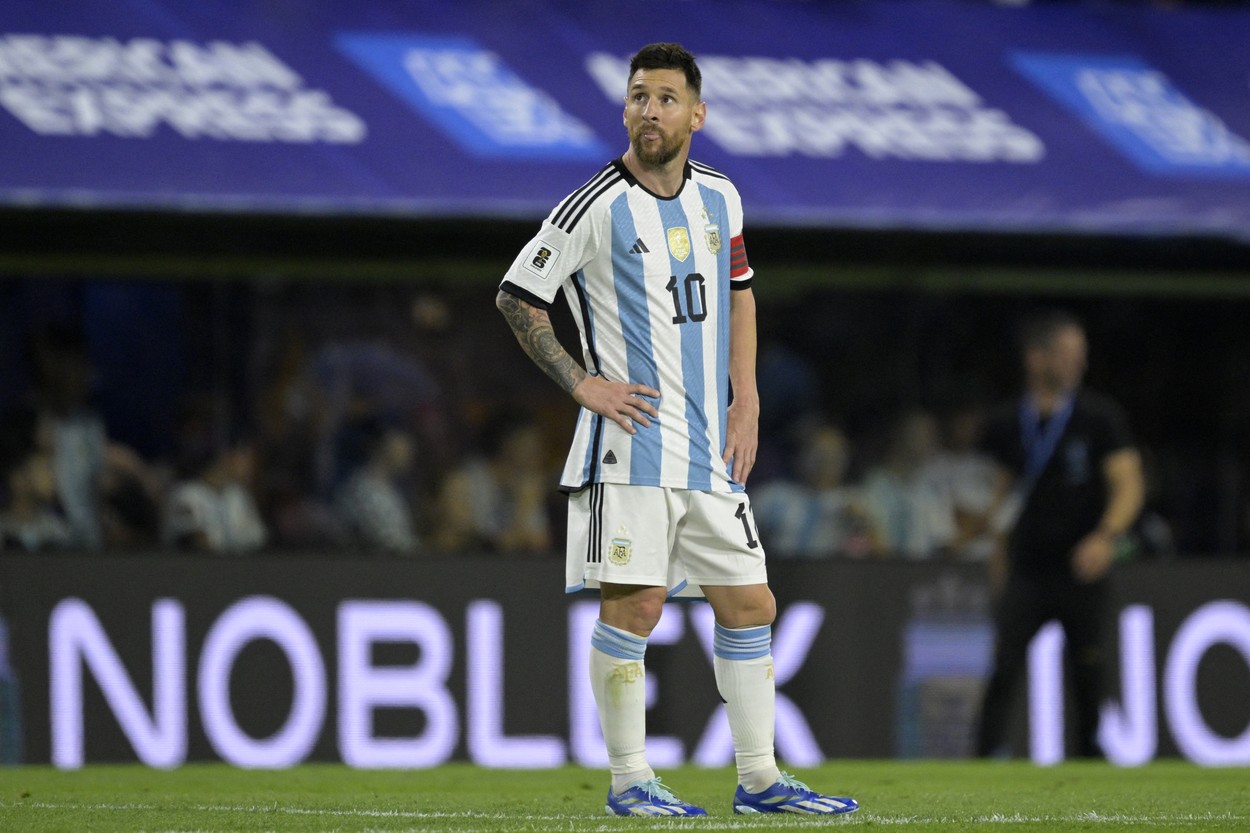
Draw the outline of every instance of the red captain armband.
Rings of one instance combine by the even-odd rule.
[[[741,234],[730,239],[730,279],[739,278],[747,274],[749,270],[749,266],[744,243],[743,237]]]

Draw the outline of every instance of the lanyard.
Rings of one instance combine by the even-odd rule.
[[[1019,415],[1022,445],[1026,456],[1024,471],[1024,481],[1030,490],[1052,457],[1074,409],[1075,395],[1069,395],[1052,415],[1043,430],[1041,426],[1041,418],[1035,402],[1027,395],[1021,399]]]

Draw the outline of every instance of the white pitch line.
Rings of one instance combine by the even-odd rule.
[[[122,812],[129,811],[191,811],[209,813],[272,813],[285,815],[420,820],[492,820],[509,819],[519,823],[544,823],[557,822],[574,830],[609,832],[620,829],[588,815],[519,815],[510,813],[380,810],[361,808],[320,808],[273,805],[176,805],[141,803],[94,803],[0,802],[0,809],[82,810]],[[1218,814],[1135,815],[1091,812],[1062,816],[1011,814],[996,814],[968,817],[935,817],[883,815],[862,811],[837,820],[843,824],[859,825],[868,824],[902,826],[928,824],[1036,824],[1059,823],[1112,824],[1156,827],[1218,822],[1250,822],[1250,815]],[[649,819],[647,827],[711,830],[734,830],[757,825],[760,819],[752,816],[740,819]],[[790,826],[825,825],[831,820],[826,817],[807,817],[787,815]],[[208,833],[207,831],[160,831],[158,833]]]

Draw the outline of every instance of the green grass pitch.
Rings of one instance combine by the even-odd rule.
[[[359,771],[336,765],[308,765],[285,771],[245,771],[214,764],[190,765],[171,771],[156,771],[135,765],[95,765],[69,773],[38,766],[0,769],[0,831],[19,833],[143,831],[147,833],[389,833],[403,831],[493,832],[498,831],[617,831],[647,828],[747,831],[835,826],[911,831],[1250,831],[1250,769],[1204,769],[1181,762],[1159,762],[1137,769],[1118,769],[1102,763],[1075,762],[1042,769],[1023,762],[946,762],[838,761],[795,773],[819,790],[856,797],[862,811],[836,820],[793,816],[746,817],[733,815],[729,800],[734,783],[732,770],[685,767],[664,772],[664,781],[686,800],[706,806],[711,816],[700,820],[620,819],[603,815],[606,774],[580,768],[534,771],[485,770],[462,764],[418,771]]]

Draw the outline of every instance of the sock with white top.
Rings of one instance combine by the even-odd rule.
[[[614,794],[619,794],[634,783],[655,777],[654,772],[647,763],[645,753],[645,733],[646,693],[644,659],[647,638],[605,624],[597,619],[591,635],[590,669],[591,682],[607,750]]]
[[[734,744],[739,783],[747,792],[756,793],[766,790],[779,778],[780,772],[774,756],[775,684],[771,645],[771,627],[767,625],[734,629],[726,628],[717,623],[714,629],[714,670],[718,689],[725,704]]]

